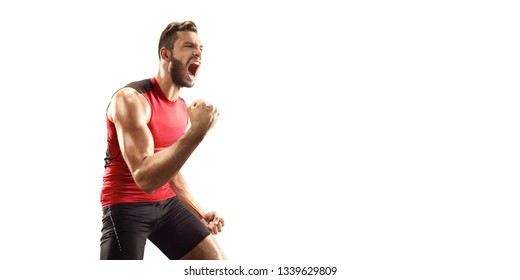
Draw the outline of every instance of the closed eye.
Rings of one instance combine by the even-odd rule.
[[[189,48],[196,48],[196,45],[192,43],[186,43],[184,46],[184,47]],[[199,47],[199,51],[201,51],[202,53],[203,49],[202,45],[201,44]]]

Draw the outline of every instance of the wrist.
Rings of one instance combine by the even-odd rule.
[[[195,126],[191,126],[186,132],[184,135],[187,139],[188,138],[193,141],[200,142],[203,140],[207,132],[203,129]]]

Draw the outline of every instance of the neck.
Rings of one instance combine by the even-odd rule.
[[[165,71],[159,71],[155,77],[162,91],[167,99],[171,101],[175,101],[179,98],[181,91],[181,87],[177,85],[172,82],[171,77],[169,77]]]

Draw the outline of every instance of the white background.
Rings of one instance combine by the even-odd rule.
[[[227,265],[274,268],[291,265],[340,266],[340,275],[329,279],[518,279],[520,239],[518,191],[519,145],[519,9],[510,1],[321,1],[121,1],[20,1],[0,6],[2,91],[2,240],[3,272],[18,280],[33,275],[56,277],[93,273],[98,278],[138,279],[153,276],[177,280],[187,265],[170,262],[149,242],[143,263],[98,262],[101,215],[99,199],[106,142],[105,110],[112,93],[126,83],[154,76],[158,68],[157,44],[160,33],[170,21],[195,20],[205,49],[196,87],[182,92],[188,102],[201,97],[217,105],[222,113],[218,123],[184,167],[184,174],[196,197],[206,210],[215,210],[227,220],[225,229],[217,238],[230,260]]]

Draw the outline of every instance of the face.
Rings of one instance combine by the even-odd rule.
[[[195,83],[196,77],[201,63],[202,45],[197,33],[189,31],[181,31],[177,33],[177,39],[174,44],[173,49],[173,56],[169,65],[170,75],[174,83],[182,87],[192,87]]]

